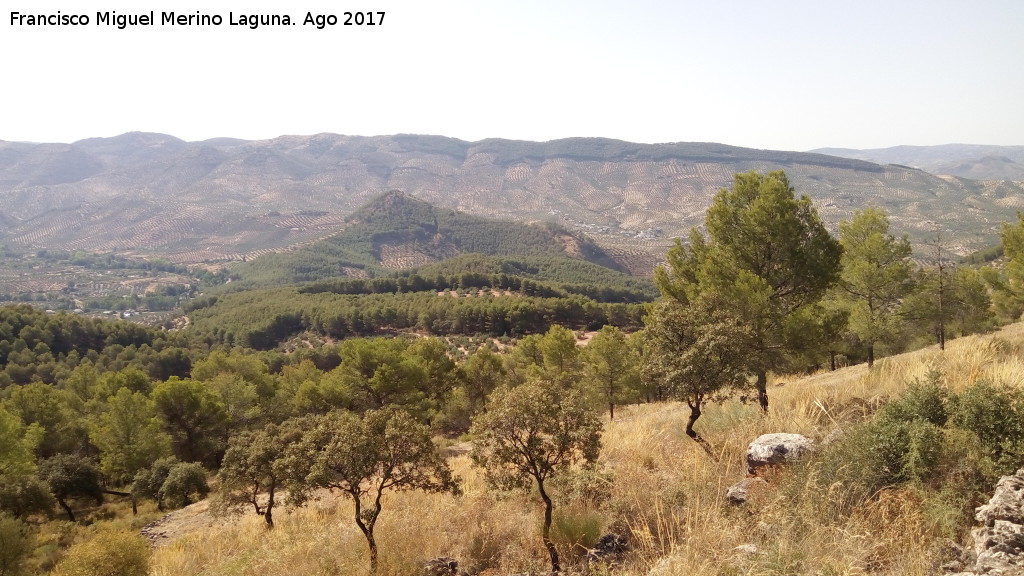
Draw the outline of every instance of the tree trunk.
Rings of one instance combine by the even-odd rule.
[[[610,420],[614,420],[614,403],[610,402],[609,403]]]
[[[373,575],[377,574],[378,568],[378,550],[373,532],[376,519],[380,512],[380,493],[378,493],[377,501],[375,509],[369,514],[366,522],[364,522],[361,511],[361,503],[357,490],[349,493],[353,497],[355,504],[355,522],[363,534],[367,541],[370,553],[369,564],[369,573]]]
[[[767,391],[767,372],[762,370],[757,372],[757,379],[756,384],[758,395],[758,401],[763,413],[767,414],[769,405]]]
[[[832,371],[836,371],[837,367],[836,366],[836,354],[834,351],[830,351],[830,370]]]
[[[690,409],[690,415],[687,422],[686,429],[686,434],[692,439],[699,444],[704,451],[714,459],[714,454],[710,446],[705,439],[696,432],[693,427],[695,423],[700,417],[702,413],[701,408],[701,402],[688,402]]]
[[[69,519],[73,524],[76,520],[72,510],[63,498],[58,498],[57,501],[60,506],[66,513]]]
[[[867,356],[868,368],[871,369],[874,364],[874,348],[872,343],[867,346]]]
[[[275,488],[272,483],[269,489],[269,497],[264,516],[265,523],[267,529],[273,529],[274,527],[272,512],[275,502],[274,498],[275,496]]]
[[[560,573],[560,564],[557,550],[550,538],[550,529],[552,521],[553,502],[546,492],[544,488],[543,480],[537,478],[539,492],[545,504],[545,512],[542,536],[544,544],[549,553],[552,567],[552,573]]]

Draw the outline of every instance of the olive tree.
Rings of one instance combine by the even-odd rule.
[[[405,411],[394,407],[386,407],[379,410],[369,410],[361,417],[349,412],[335,411],[318,418],[314,427],[306,432],[302,440],[289,446],[284,464],[289,476],[290,500],[297,505],[309,500],[313,490],[321,488],[339,491],[353,502],[355,523],[366,539],[370,552],[369,562],[370,574],[376,574],[378,566],[378,548],[373,531],[382,511],[382,499],[385,492],[409,490],[460,493],[458,482],[432,442],[428,428]]]
[[[580,462],[595,462],[600,450],[601,423],[595,411],[579,392],[545,382],[531,381],[516,387],[499,389],[491,396],[487,411],[474,420],[471,430],[474,439],[473,462],[484,469],[489,484],[501,488],[526,488],[533,481],[545,506],[543,530],[543,542],[549,554],[553,573],[560,571],[558,552],[550,538],[553,503],[545,484],[550,478]]]

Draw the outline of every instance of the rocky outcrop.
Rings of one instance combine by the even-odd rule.
[[[790,463],[796,460],[815,449],[814,440],[800,434],[784,433],[773,433],[760,436],[749,444],[746,454],[748,473],[757,476],[758,470],[765,467]]]
[[[1013,475],[1002,477],[997,484],[994,494],[988,503],[977,508],[975,517],[983,525],[972,531],[975,546],[975,559],[973,565],[965,566],[966,570],[955,574],[965,576],[969,575],[1016,576],[1024,574],[1024,467]]]

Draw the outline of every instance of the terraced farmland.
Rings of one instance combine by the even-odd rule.
[[[642,273],[661,257],[672,239],[703,223],[704,211],[719,188],[729,186],[736,171],[785,169],[798,192],[812,197],[831,227],[867,204],[888,209],[898,230],[920,243],[940,229],[961,254],[995,241],[1000,225],[1024,207],[1024,183],[1009,181],[986,182],[932,175],[916,169],[812,154],[744,149],[715,144],[687,143],[644,145],[592,138],[569,139],[543,143],[489,140],[474,143],[433,136],[348,137],[335,135],[293,136],[254,142],[223,140],[187,143],[165,135],[132,133],[114,138],[88,140],[69,145],[40,145],[0,142],[0,241],[28,250],[40,248],[120,252],[190,264],[243,260],[327,237],[343,228],[346,216],[372,198],[394,188],[439,206],[488,217],[524,221],[554,221],[592,236],[625,266]],[[414,254],[388,256],[396,262],[417,260]],[[73,155],[77,168],[66,165]]]

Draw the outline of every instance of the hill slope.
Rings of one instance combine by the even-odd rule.
[[[463,254],[512,257],[518,259],[552,259],[584,263],[589,268],[603,267],[622,273],[624,269],[588,238],[555,225],[529,225],[516,222],[492,220],[437,207],[393,190],[366,204],[347,218],[342,233],[286,253],[267,255],[236,267],[234,271],[244,279],[264,283],[294,283],[339,276],[365,278],[442,261]]]
[[[917,170],[819,154],[755,150],[708,143],[637,144],[598,138],[574,138],[542,143],[491,139],[473,143],[439,136],[410,135],[359,137],[326,134],[282,137],[264,141],[218,140],[187,142],[160,134],[131,133],[116,137],[85,140],[68,145],[0,142],[0,240],[31,248],[113,250],[123,254],[158,255],[178,263],[237,260],[330,236],[346,223],[345,218],[366,201],[394,188],[434,204],[481,216],[529,221],[553,221],[589,233],[608,253],[643,273],[662,257],[671,239],[703,223],[704,212],[717,189],[730,185],[734,172],[785,169],[798,192],[814,198],[824,218],[833,225],[864,205],[877,204],[891,211],[895,228],[920,241],[942,226],[956,251],[964,254],[994,241],[1001,221],[1009,220],[1024,204],[1024,186],[1018,183],[990,183],[939,177]]]
[[[684,403],[656,403],[624,407],[604,427],[600,463],[608,478],[601,506],[565,506],[560,513],[581,525],[587,518],[626,536],[631,544],[623,563],[614,573],[623,576],[713,574],[894,574],[920,576],[938,574],[950,541],[960,541],[973,523],[972,499],[988,496],[909,485],[889,487],[868,499],[858,502],[847,484],[827,485],[826,466],[777,472],[741,510],[724,498],[725,489],[746,475],[745,451],[749,442],[760,435],[782,431],[800,433],[841,450],[854,426],[871,418],[874,410],[940,370],[952,393],[961,392],[984,380],[1016,388],[1024,386],[1024,369],[1019,352],[1024,345],[1024,326],[1018,323],[992,335],[977,335],[950,341],[944,353],[934,347],[884,359],[871,372],[861,365],[772,385],[773,404],[767,416],[754,405],[737,402],[708,406],[700,421],[701,431],[714,447],[717,458],[711,458],[683,432],[689,411]],[[385,574],[411,574],[427,557],[452,556],[467,568],[486,561],[499,574],[544,570],[545,553],[536,532],[544,510],[530,493],[488,491],[481,470],[472,466],[468,456],[456,453],[449,461],[466,483],[463,497],[409,491],[392,496],[380,528],[380,540],[387,543]],[[351,522],[339,522],[338,515],[349,509],[323,506],[280,515],[272,538],[266,537],[261,516],[249,512],[228,526],[208,516],[209,529],[191,520],[200,510],[175,512],[161,529],[182,538],[174,545],[156,549],[152,565],[157,573],[228,572],[247,576],[283,572],[300,575],[321,573],[325,562],[349,573],[362,570],[367,558],[362,536]],[[967,476],[973,471],[956,467],[966,457],[954,452],[948,467]],[[840,461],[836,467],[849,470],[861,462]],[[560,543],[568,548],[577,546],[568,533]],[[501,546],[480,547],[479,542],[499,542]],[[966,511],[955,508],[966,501]]]

